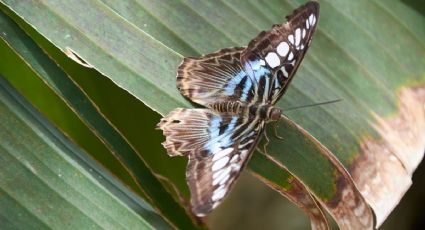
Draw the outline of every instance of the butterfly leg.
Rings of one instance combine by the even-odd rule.
[[[277,139],[282,140],[285,138],[281,137],[278,133],[278,127],[279,123],[278,122],[280,121],[275,121],[273,125],[274,130],[274,134]]]
[[[264,133],[264,138],[265,136],[266,143],[264,143],[262,147],[263,147],[263,151],[267,156],[268,154],[267,149],[268,143],[269,145],[270,140],[267,134],[267,130],[265,128]]]

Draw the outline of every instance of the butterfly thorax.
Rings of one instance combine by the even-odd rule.
[[[237,115],[241,115],[247,117],[257,117],[264,120],[268,120],[272,121],[279,120],[281,117],[282,112],[280,108],[275,107],[268,104],[245,104],[238,101],[221,101],[219,102],[212,103],[209,107],[216,111],[220,113],[228,113]]]

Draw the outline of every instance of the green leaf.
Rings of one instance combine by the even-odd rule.
[[[362,0],[358,1],[341,1],[321,1],[321,16],[317,33],[308,54],[287,94],[278,105],[285,108],[340,98],[342,102],[332,105],[288,112],[287,116],[300,125],[335,155],[351,175],[360,191],[377,216],[377,227],[383,222],[410,185],[410,177],[423,155],[424,139],[423,111],[425,71],[424,16],[402,1],[392,0],[388,2]],[[43,3],[3,0],[3,2],[61,50],[70,50],[125,90],[162,115],[177,107],[190,107],[189,103],[183,99],[175,88],[175,69],[183,56],[196,55],[235,45],[244,45],[261,30],[268,29],[273,23],[283,23],[283,16],[303,1],[243,1],[237,0],[215,1],[102,1],[74,1],[71,5],[52,0]],[[282,170],[279,164],[283,165],[309,188],[318,200],[328,204],[328,210],[332,212],[332,201],[336,204],[344,200],[344,191],[335,180],[334,173],[339,167],[338,162],[329,162],[329,157],[314,155],[320,153],[311,142],[305,142],[294,134],[294,138],[285,142],[273,141],[268,145],[274,150],[275,170]],[[279,133],[284,133],[290,127],[286,123],[281,125]],[[254,157],[250,165],[259,164]],[[154,131],[146,130],[144,135],[150,135]],[[116,116],[108,114],[109,119],[114,120]],[[284,188],[288,183],[278,184]],[[396,177],[397,181],[387,179]],[[92,89],[88,94],[94,94]]]
[[[0,138],[0,156],[0,177],[0,205],[2,224],[2,228],[7,229],[21,228],[42,229],[48,228],[77,229],[83,228],[98,229],[110,228],[119,229],[135,228],[142,229],[172,229],[147,203],[130,193],[109,174],[103,171],[96,162],[86,157],[86,154],[46,120],[1,77],[0,82]]]
[[[12,22],[3,14],[1,14],[0,21],[3,31],[2,37],[12,49],[25,62],[23,68],[26,68],[33,72],[27,74],[28,79],[40,87],[44,87],[44,92],[55,93],[65,106],[65,110],[71,109],[81,121],[85,125],[91,130],[96,138],[105,144],[106,148],[112,153],[114,162],[122,162],[126,175],[121,175],[125,181],[126,177],[134,178],[135,188],[137,192],[141,191],[141,195],[151,202],[154,206],[165,218],[180,228],[194,228],[191,218],[187,215],[185,210],[174,199],[165,189],[128,142],[124,138],[102,115],[91,102],[80,88],[47,56],[46,56],[40,48]],[[22,79],[10,78],[14,83],[24,87],[29,82],[22,82]],[[46,106],[36,100],[34,102],[42,109],[46,110]],[[30,91],[23,88],[20,89],[29,96]],[[60,102],[54,101],[55,105],[61,106]],[[100,158],[95,155],[96,159],[105,160],[105,158]],[[54,114],[48,112],[49,116],[54,116]],[[112,172],[115,167],[111,167]]]

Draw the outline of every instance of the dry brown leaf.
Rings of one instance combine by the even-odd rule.
[[[373,140],[364,140],[362,146],[362,151],[358,157],[354,160],[352,165],[349,170],[360,191],[374,211],[376,216],[376,227],[380,226],[399,202],[405,193],[411,185],[411,180],[412,174],[424,156],[425,136],[425,86],[413,88],[406,88],[400,91],[400,111],[397,116],[389,118],[383,118],[375,114],[376,123],[373,125],[383,139],[379,141]]]

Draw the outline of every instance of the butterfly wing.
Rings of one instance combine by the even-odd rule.
[[[179,108],[174,110],[160,121],[159,128],[163,130],[166,140],[163,144],[171,156],[180,155],[187,155],[189,158],[186,174],[188,184],[191,194],[191,203],[193,212],[198,216],[204,216],[221,203],[230,190],[234,182],[240,174],[240,170],[244,167],[257,143],[260,138],[264,128],[264,121],[254,118],[249,118],[225,114],[217,114],[208,109],[183,109]]]
[[[287,16],[288,23],[280,25],[274,25],[271,30],[262,32],[250,42],[248,46],[241,55],[241,62],[247,74],[258,83],[261,80],[266,81],[263,93],[258,95],[258,100],[267,103],[275,104],[285,92],[305,54],[309,46],[316,27],[319,16],[319,3],[312,1],[296,9],[291,15]]]
[[[245,72],[240,62],[240,57],[245,48],[242,47],[222,49],[218,51],[198,58],[185,58],[178,69],[177,80],[177,87],[183,95],[197,103],[211,108],[211,104],[220,101],[237,101],[249,103],[254,97],[255,91],[253,83]]]

